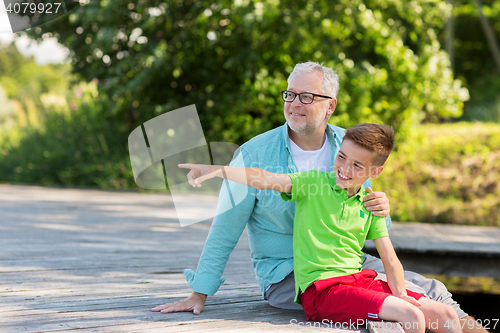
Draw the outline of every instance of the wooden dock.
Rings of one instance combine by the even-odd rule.
[[[184,298],[192,292],[183,275],[184,268],[195,269],[209,229],[210,220],[180,228],[170,195],[166,193],[151,194],[11,185],[0,185],[0,332],[145,332],[270,332],[311,331],[305,327],[293,323],[305,323],[305,315],[300,311],[276,310],[263,300],[253,272],[246,233],[240,240],[231,256],[224,273],[227,279],[215,296],[208,298],[205,309],[199,316],[188,313],[163,314],[149,311],[155,306]],[[487,252],[497,253],[500,247],[496,228],[481,236],[479,232],[473,240],[479,246],[486,239]],[[337,329],[321,329],[321,331],[342,331]],[[395,230],[405,227],[395,224]]]
[[[155,306],[187,297],[192,292],[183,275],[184,268],[196,268],[210,225],[208,221],[180,228],[169,193],[148,194],[91,190],[47,188],[32,186],[0,185],[0,332],[145,332],[275,332],[290,331],[290,319],[305,322],[303,311],[286,311],[275,309],[263,300],[251,265],[247,236],[243,236],[231,256],[224,274],[227,280],[216,295],[208,298],[205,309],[199,316],[188,313],[163,314],[149,311]]]
[[[500,277],[500,228],[494,227],[483,227],[422,223],[394,223],[390,233],[390,237],[399,258],[403,264],[405,269],[425,274],[467,277],[487,277],[496,278]],[[365,246],[365,252],[376,255],[376,251],[373,241],[366,241]]]

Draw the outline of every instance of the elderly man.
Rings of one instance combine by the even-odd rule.
[[[151,310],[165,313],[183,311],[191,311],[198,315],[203,309],[207,295],[214,295],[226,278],[221,277],[229,257],[246,225],[250,243],[251,257],[258,282],[264,297],[272,306],[285,309],[301,309],[300,305],[294,303],[295,292],[294,286],[292,238],[294,211],[294,203],[285,203],[276,191],[260,191],[248,187],[249,194],[237,206],[218,215],[214,219],[196,271],[186,270],[185,275],[194,292],[187,298],[179,301],[158,306]],[[328,124],[329,117],[335,112],[339,87],[338,77],[331,69],[312,62],[297,64],[288,79],[288,89],[282,93],[286,123],[282,126],[262,134],[243,144],[240,149],[243,159],[234,159],[231,165],[259,167],[276,173],[289,173],[314,169],[327,172],[332,171],[334,159],[338,152],[344,133],[344,129]],[[469,318],[452,299],[445,286],[437,280],[431,280],[412,272],[404,272],[408,289],[425,294],[432,299],[451,305],[455,308],[460,318]],[[377,216],[384,216],[389,229],[391,225],[389,214],[389,201],[383,192],[374,192],[365,197],[365,206]],[[380,259],[366,254],[363,259],[362,269],[369,268],[379,272],[379,279],[385,279],[384,269]],[[223,186],[220,194],[219,205],[225,205],[231,199]],[[248,189],[243,185],[231,183],[231,193],[244,193]],[[371,186],[368,180],[364,187]],[[472,332],[465,327],[465,332]],[[236,161],[244,161],[244,165]]]

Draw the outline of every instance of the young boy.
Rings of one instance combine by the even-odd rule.
[[[179,167],[193,169],[187,176],[191,186],[201,186],[201,182],[214,177],[224,178],[262,190],[278,190],[285,201],[294,200],[296,204],[293,236],[294,266],[296,289],[296,302],[302,304],[308,320],[329,320],[351,324],[368,319],[378,319],[402,322],[404,330],[409,333],[423,333],[427,327],[436,333],[461,332],[458,316],[452,307],[428,299],[418,294],[405,289],[403,269],[390,241],[384,219],[373,215],[363,207],[363,198],[367,193],[362,184],[369,178],[376,178],[383,171],[383,165],[394,147],[394,133],[391,127],[372,124],[359,124],[347,130],[334,164],[334,172],[327,173],[314,170],[285,175],[273,173],[257,168],[240,168],[193,164],[180,164]],[[388,282],[374,279],[378,274],[371,270],[361,270],[362,248],[366,239],[374,239],[377,250],[383,262]]]

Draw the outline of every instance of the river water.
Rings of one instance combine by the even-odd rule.
[[[500,295],[496,295],[480,293],[453,293],[453,299],[458,302],[463,310],[483,323],[483,326],[492,333],[500,333]]]

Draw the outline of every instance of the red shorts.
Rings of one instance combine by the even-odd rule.
[[[379,312],[386,297],[393,295],[387,283],[381,280],[375,280],[377,273],[370,269],[365,269],[360,272],[345,276],[331,278],[317,281],[312,284],[300,295],[300,299],[308,320],[321,321],[325,319],[337,322],[341,322],[350,324],[354,323],[358,324],[367,320],[377,320]],[[424,295],[407,290],[407,294],[417,300]]]

